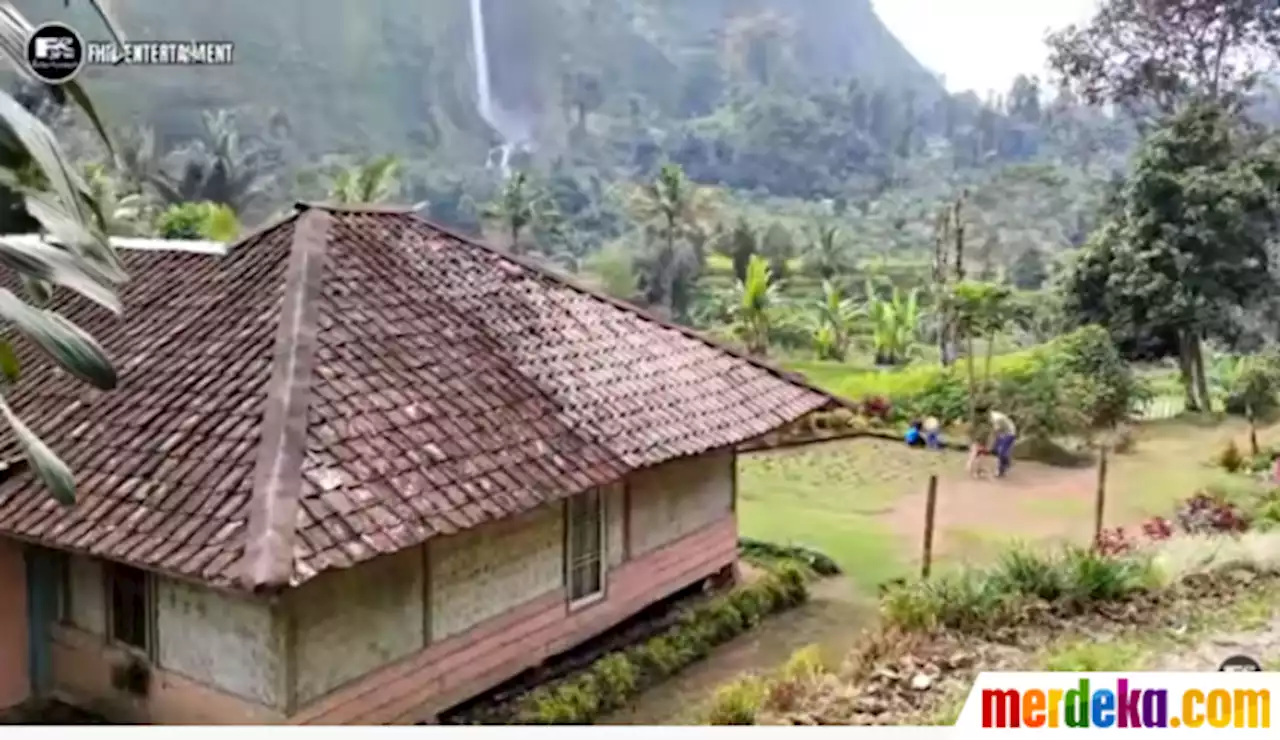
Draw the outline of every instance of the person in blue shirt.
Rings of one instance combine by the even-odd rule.
[[[904,436],[904,440],[908,446],[913,447],[925,446],[926,442],[922,432],[922,423],[918,420],[913,420],[910,424]]]

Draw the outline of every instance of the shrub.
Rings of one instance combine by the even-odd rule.
[[[1243,468],[1245,464],[1244,457],[1235,442],[1231,439],[1216,457],[1215,462],[1218,466],[1231,473],[1237,472]]]
[[[1012,621],[1022,606],[1031,601],[1069,604],[1078,607],[1089,603],[1120,600],[1153,584],[1153,574],[1148,557],[1112,557],[1084,548],[1070,548],[1054,556],[1042,556],[1023,549],[1009,553],[992,569],[966,569],[945,574],[933,580],[910,583],[885,591],[881,603],[882,614],[888,623],[907,630],[957,629],[963,631],[980,631]]]
[[[1000,558],[996,567],[995,577],[1012,592],[1024,594],[1048,601],[1059,599],[1068,587],[1062,570],[1054,558],[1022,546],[1018,546],[1004,553]]]
[[[1209,533],[1236,533],[1246,531],[1249,526],[1249,518],[1234,505],[1202,491],[1189,498],[1180,505],[1177,512],[1177,519],[1180,527],[1183,531],[1194,534]]]
[[[666,631],[636,646],[608,654],[574,676],[529,692],[515,701],[514,721],[527,724],[581,724],[590,722],[601,713],[618,708],[637,692],[681,670],[689,664],[706,656],[713,647],[739,635],[766,614],[800,603],[808,597],[806,573],[794,564],[784,562],[762,579],[688,610]],[[747,702],[748,694],[726,698],[723,717],[741,717],[749,708],[751,718],[760,701]]]
[[[1075,547],[1067,549],[1061,558],[1066,574],[1066,588],[1063,595],[1065,599],[1077,605],[1099,602],[1117,601],[1145,588],[1151,583],[1150,562],[1146,558],[1124,557],[1109,557],[1092,549]]]
[[[1003,585],[983,572],[967,569],[944,574],[932,580],[912,582],[889,590],[882,596],[881,611],[886,621],[907,630],[931,630],[942,628],[965,630],[976,630],[1005,620],[1014,606],[1010,593]]]
[[[889,421],[892,417],[894,407],[891,401],[884,396],[878,395],[864,397],[861,403],[860,411],[863,416],[869,419],[885,422]]]
[[[763,682],[755,677],[748,677],[719,688],[714,695],[708,717],[708,723],[712,725],[753,725],[765,694]]]

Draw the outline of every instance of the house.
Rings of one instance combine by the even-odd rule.
[[[399,210],[300,205],[294,214],[232,245],[224,257],[146,249],[125,251],[124,321],[75,297],[59,297],[56,308],[96,336],[117,362],[121,387],[108,395],[89,389],[29,350],[19,355],[26,379],[8,398],[17,411],[78,473],[79,493],[72,507],[57,504],[24,464],[13,436],[0,437],[0,459],[12,463],[0,483],[0,586],[9,604],[0,615],[0,704],[49,695],[119,719],[159,723],[397,723],[422,721],[616,624],[655,601],[735,566],[735,447],[836,401],[802,382]]]

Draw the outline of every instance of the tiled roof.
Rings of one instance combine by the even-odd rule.
[[[87,389],[19,341],[24,378],[9,400],[78,474],[78,502],[60,507],[27,469],[0,483],[0,533],[228,587],[278,587],[493,520],[611,481],[637,468],[744,442],[834,401],[805,383],[534,267],[457,236],[404,211],[301,205],[297,214],[230,247],[227,257],[153,252],[121,252],[132,279],[123,287],[123,320],[77,298],[60,295],[53,307],[96,336],[116,361],[121,385],[108,395]],[[0,451],[15,454],[14,440],[5,432]]]

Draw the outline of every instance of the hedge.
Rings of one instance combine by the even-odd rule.
[[[821,552],[808,547],[796,545],[781,545],[742,536],[739,540],[739,551],[743,558],[762,564],[773,565],[788,561],[802,563],[819,576],[832,576],[841,574],[841,570],[833,559]]]
[[[603,656],[588,668],[574,675],[537,688],[514,701],[510,721],[514,724],[588,724],[606,713],[623,707],[636,695],[708,655],[711,649],[730,640],[757,625],[764,616],[796,606],[809,598],[806,575],[797,565],[784,563],[756,582],[738,587],[729,593],[687,610],[678,622],[666,631],[638,645]]]

